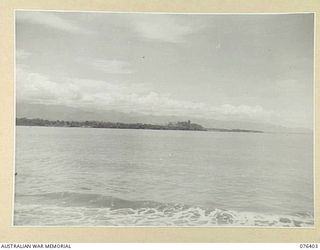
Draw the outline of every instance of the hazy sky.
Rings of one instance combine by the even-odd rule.
[[[291,127],[313,127],[313,14],[267,15],[197,15],[108,13],[38,12],[17,11],[16,16],[17,102],[67,105],[73,107],[87,107],[96,109],[159,115],[180,115],[211,119],[269,122]]]

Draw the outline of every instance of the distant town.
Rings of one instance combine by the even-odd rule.
[[[56,127],[70,127],[93,128],[103,128],[126,129],[140,129],[163,130],[180,130],[203,131],[230,132],[244,132],[259,133],[263,133],[263,131],[256,130],[234,129],[212,128],[205,128],[199,124],[193,123],[189,120],[188,121],[170,122],[166,125],[151,124],[139,123],[123,123],[115,122],[93,121],[80,121],[48,120],[36,118],[35,119],[23,118],[16,118],[16,126],[33,126]]]

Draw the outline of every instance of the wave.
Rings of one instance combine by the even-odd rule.
[[[132,201],[110,196],[106,196],[95,194],[64,192],[57,192],[38,195],[16,195],[15,212],[15,225],[49,225],[70,226],[74,225],[83,226],[250,226],[273,227],[311,227],[314,223],[313,215],[308,213],[299,213],[292,215],[276,215],[246,212],[240,212],[216,208],[210,209],[182,204],[170,203],[164,203],[152,201]]]

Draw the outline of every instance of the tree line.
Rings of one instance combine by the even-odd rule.
[[[125,123],[115,122],[93,121],[75,121],[53,120],[48,120],[36,118],[35,119],[23,118],[16,118],[16,126],[35,126],[58,127],[73,127],[96,128],[107,128],[130,129],[142,129],[165,130],[191,130],[206,131],[206,129],[200,125],[195,123],[191,123],[190,121],[181,121],[174,123],[171,122],[166,125],[162,125],[141,123]]]

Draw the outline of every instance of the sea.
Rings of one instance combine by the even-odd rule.
[[[16,126],[15,161],[15,188],[13,225],[18,226],[122,226],[137,227],[141,226],[164,227],[314,227],[314,215],[313,134],[224,132],[152,130],[87,128]]]

